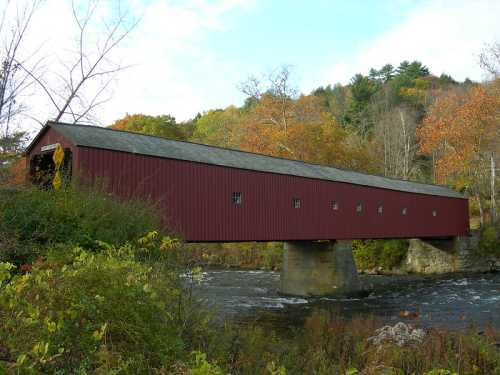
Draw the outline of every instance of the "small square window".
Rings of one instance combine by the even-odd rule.
[[[403,208],[402,211],[402,215],[407,215],[407,208]]]
[[[338,202],[336,201],[331,201],[331,208],[334,210],[338,210]]]
[[[293,198],[292,201],[292,207],[296,209],[300,208],[301,206],[301,200],[298,198]]]
[[[232,203],[236,205],[241,205],[242,203],[242,193],[240,192],[233,192],[232,195]]]
[[[383,214],[383,205],[379,205],[377,209],[377,211],[379,214]]]
[[[363,207],[361,203],[358,203],[356,207],[356,212],[361,213],[363,209]]]
[[[432,212],[432,216],[435,217],[437,216],[437,210],[433,210]]]

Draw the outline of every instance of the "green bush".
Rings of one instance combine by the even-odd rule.
[[[252,269],[278,270],[281,268],[283,244],[280,242],[243,242],[239,243],[226,243],[222,244],[204,243],[191,244],[186,247],[186,261],[192,263],[205,264],[214,266],[233,267]]]
[[[74,249],[74,261],[65,265],[48,262],[36,263],[31,272],[13,277],[9,284],[0,290],[0,343],[9,353],[12,368],[22,372],[70,374],[91,372],[107,374],[116,371],[133,374],[143,373],[148,374],[154,369],[166,368],[183,357],[184,346],[181,329],[177,317],[180,290],[177,286],[173,275],[158,271],[135,261],[130,244],[119,248],[109,246],[98,255],[78,248]]]
[[[281,268],[283,253],[283,244],[279,242],[268,242],[262,250],[262,268],[269,270],[277,270]]]
[[[405,259],[409,245],[407,241],[403,240],[388,240],[382,242],[382,249],[380,253],[380,263],[383,268],[387,270],[391,269],[401,264],[401,262]]]
[[[488,255],[492,255],[500,257],[500,239],[499,230],[496,226],[492,225],[487,225],[482,228],[480,233],[479,246],[479,250],[481,254]]]
[[[359,270],[364,270],[371,269],[375,268],[379,266],[379,253],[380,249],[376,241],[370,240],[354,240],[353,243],[353,253],[355,260],[356,265]]]
[[[357,240],[353,242],[353,252],[356,264],[359,269],[364,270],[376,268],[380,267],[385,270],[390,270],[400,265],[406,256],[408,248],[408,242],[405,240]]]
[[[135,201],[122,202],[104,193],[92,190],[76,190],[69,188],[55,191],[44,191],[34,188],[15,191],[0,190],[0,243],[4,249],[0,254],[0,260],[13,262],[17,264],[28,263],[34,260],[40,254],[42,249],[56,243],[64,243],[76,245],[90,249],[95,249],[97,240],[113,244],[119,244],[135,239],[151,230],[159,227],[159,221],[151,207],[141,202]]]
[[[205,353],[197,352],[193,352],[193,366],[190,368],[189,373],[191,375],[226,375],[216,364],[211,363],[207,361]]]

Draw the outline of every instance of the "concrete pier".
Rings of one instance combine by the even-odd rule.
[[[356,269],[352,252],[352,241],[330,241],[322,242],[302,241],[284,242],[283,264],[281,275],[281,293],[289,295],[304,296],[343,295],[355,294],[361,290],[361,286]]]

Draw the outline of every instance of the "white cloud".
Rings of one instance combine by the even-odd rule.
[[[182,120],[192,117],[199,111],[226,101],[228,97],[220,93],[230,91],[236,80],[236,68],[226,64],[203,43],[210,32],[227,32],[231,26],[232,13],[245,9],[253,4],[254,0],[190,0],[176,1],[154,0],[147,2],[139,0],[128,0],[129,8],[140,21],[128,38],[113,52],[111,59],[131,67],[119,73],[112,87],[112,99],[101,107],[96,114],[102,124],[108,124],[127,113],[170,114]],[[46,0],[36,14],[30,27],[30,33],[24,48],[28,53],[42,44],[41,56],[45,56],[44,62],[47,72],[53,71],[65,75],[60,61],[72,61],[72,54],[75,49],[75,24],[72,17],[71,2],[64,0]],[[55,111],[42,91],[38,90],[29,100],[30,111],[38,118],[49,118]],[[97,24],[92,26],[90,45],[99,38],[101,30]],[[227,77],[228,81],[223,88],[219,87],[221,77]],[[29,130],[38,130],[38,125],[27,122]],[[98,16],[109,15],[110,9],[105,7]],[[45,81],[55,80],[55,76],[46,74]],[[90,91],[96,87],[89,87]]]
[[[388,62],[396,66],[403,60],[419,60],[428,66],[433,74],[439,75],[443,73],[452,75],[455,79],[462,80],[468,77],[475,80],[483,80],[483,73],[478,64],[478,56],[485,44],[500,39],[500,24],[497,19],[500,12],[500,1],[494,0],[438,0],[422,2],[404,19],[392,29],[370,40],[363,42],[352,56],[337,61],[324,74],[329,82],[334,83],[338,82],[347,83],[352,76],[357,73],[367,74],[371,67],[380,68]]]
[[[161,0],[156,0],[140,10],[142,18],[138,28],[121,52],[122,59],[135,66],[122,74],[116,84],[113,100],[102,112],[102,122],[109,123],[126,113],[171,114],[181,120],[191,118],[199,111],[213,107],[225,99],[220,97],[221,91],[217,91],[217,79],[236,71],[235,67],[227,66],[203,44],[208,32],[226,32],[230,13],[252,5],[253,0],[219,0],[210,2],[202,0],[183,1],[181,5],[173,5]],[[233,82],[227,82],[223,90],[229,91]]]

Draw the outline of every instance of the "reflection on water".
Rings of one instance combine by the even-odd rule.
[[[373,316],[389,323],[404,321],[423,326],[443,326],[454,329],[464,328],[472,322],[481,327],[491,324],[500,329],[500,274],[489,274],[418,278],[412,277],[403,277],[393,278],[382,276],[365,276],[367,282],[374,282],[380,286],[366,297],[360,298],[307,298],[287,297],[278,295],[279,281],[279,273],[263,271],[208,270],[204,272],[201,281],[193,286],[195,294],[216,309],[218,318],[229,319],[241,324],[256,322],[272,325],[277,328],[287,328],[300,325],[313,309],[319,308],[336,312],[346,318],[357,316]]]

